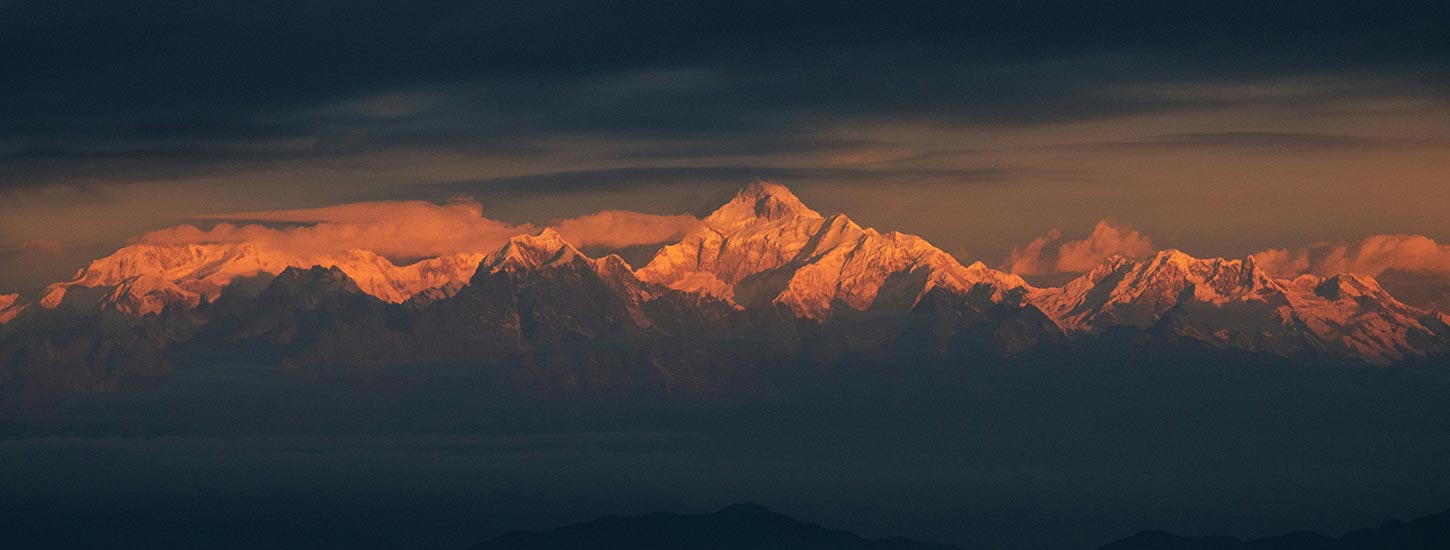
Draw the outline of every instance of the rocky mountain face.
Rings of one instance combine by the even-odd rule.
[[[1376,365],[1437,361],[1450,351],[1450,326],[1445,315],[1405,306],[1367,276],[1273,278],[1247,260],[1199,259],[1171,249],[1142,260],[1114,258],[1060,287],[1036,289],[1018,277],[977,263],[966,265],[917,236],[862,227],[843,215],[821,216],[779,184],[757,182],[743,189],[678,243],[667,246],[638,271],[618,256],[588,257],[551,230],[516,237],[497,250],[435,258],[401,266],[365,250],[320,259],[289,254],[254,243],[129,246],[92,264],[70,281],[52,285],[34,306],[14,295],[0,297],[0,364],[38,380],[57,380],[44,370],[70,363],[86,366],[71,372],[104,373],[162,370],[177,362],[256,362],[297,366],[321,364],[511,363],[535,384],[607,388],[719,388],[727,379],[746,384],[773,363],[927,357],[966,363],[1042,353],[1071,353],[1074,347],[1128,331],[1141,343]]]

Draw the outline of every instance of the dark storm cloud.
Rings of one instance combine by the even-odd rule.
[[[137,171],[214,166],[218,163],[350,154],[400,146],[545,152],[557,136],[608,136],[688,142],[679,155],[708,156],[829,147],[812,134],[822,126],[846,120],[917,119],[943,123],[1026,124],[1170,109],[1210,108],[1242,99],[1186,94],[1141,93],[1141,85],[1215,83],[1302,76],[1373,83],[1366,92],[1444,98],[1450,5],[1440,2],[1363,3],[1359,2],[797,2],[510,2],[419,2],[0,2],[0,73],[0,186],[42,182],[67,162],[107,156],[156,161]],[[634,154],[669,156],[669,147]]]

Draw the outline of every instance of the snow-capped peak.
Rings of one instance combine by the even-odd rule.
[[[288,255],[250,243],[230,243],[162,245],[144,243],[126,246],[107,257],[99,259],[77,273],[73,280],[49,285],[42,294],[40,305],[46,308],[58,307],[71,287],[114,287],[106,298],[124,312],[135,315],[159,312],[166,304],[179,301],[193,307],[203,299],[215,299],[223,288],[238,278],[278,273],[295,262]]]
[[[795,218],[821,218],[820,214],[808,207],[786,187],[778,183],[758,180],[743,188],[728,202],[705,219],[706,225],[721,226],[730,226],[762,220],[775,220]]]
[[[513,237],[501,248],[487,257],[478,267],[474,280],[499,273],[512,273],[563,268],[591,271],[603,281],[621,291],[630,300],[636,303],[647,295],[642,288],[641,282],[635,277],[632,267],[618,255],[610,254],[596,260],[584,254],[562,238],[555,230],[547,228],[536,234],[526,234]]]
[[[627,275],[633,278],[633,269],[626,260],[616,254],[610,254],[603,257],[593,260],[594,269],[603,275],[618,276]]]
[[[552,228],[547,228],[534,235],[525,234],[513,237],[500,249],[487,257],[480,267],[480,271],[488,273],[503,271],[538,269],[551,266],[567,264],[577,258],[592,261],[565,240]]]
[[[920,237],[897,232],[882,233],[859,225],[841,213],[825,219],[777,183],[756,182],[737,193],[735,198],[705,219],[703,226],[677,244],[663,248],[648,265],[636,272],[640,279],[685,291],[705,293],[729,300],[740,306],[771,303],[784,305],[800,316],[823,320],[837,301],[861,311],[872,307],[907,310],[927,291],[940,286],[964,292],[984,282],[993,288],[993,297],[1000,297],[1009,289],[1027,286],[1021,279],[978,264],[969,269]],[[897,281],[887,289],[889,296],[881,296],[888,280]]]
[[[299,261],[292,266],[301,268],[315,266],[338,268],[356,283],[363,292],[390,303],[400,303],[425,290],[437,289],[449,296],[463,286],[486,256],[481,253],[459,253],[431,258],[400,266],[372,251],[355,249],[335,257]]]
[[[1324,278],[1306,275],[1293,279],[1274,279],[1250,260],[1200,259],[1176,250],[1165,250],[1141,261],[1115,257],[1062,287],[1034,290],[1028,298],[1070,334],[1100,333],[1112,327],[1125,325],[1145,329],[1166,324],[1177,334],[1218,346],[1290,354],[1306,347],[1371,363],[1384,364],[1437,351],[1441,335],[1428,325],[1429,314],[1402,303],[1390,296],[1373,277],[1345,274]]]
[[[1111,257],[1098,267],[1061,287],[1035,290],[1030,299],[1068,332],[1098,332],[1109,326],[1128,325],[1145,328],[1154,324],[1189,292],[1193,300],[1217,305],[1256,298],[1258,292],[1274,284],[1267,275],[1245,260],[1199,259],[1178,250],[1162,250],[1143,260],[1132,260],[1119,256]]]
[[[733,199],[705,218],[700,227],[688,234],[678,243],[664,247],[648,264],[635,273],[641,280],[659,284],[678,290],[707,294],[729,300],[733,298],[736,285],[747,277],[780,267],[796,256],[818,230],[825,219],[819,213],[807,207],[783,186],[775,183],[756,181],[738,192]]]
[[[49,285],[43,293],[39,305],[48,308],[58,307],[72,287],[108,287],[102,306],[114,307],[134,317],[158,312],[173,302],[195,308],[200,302],[215,300],[227,286],[240,279],[261,276],[275,276],[290,267],[308,268],[312,266],[337,267],[355,281],[366,292],[384,301],[399,303],[424,290],[438,288],[450,293],[467,281],[483,258],[484,254],[462,253],[429,259],[401,266],[371,251],[353,250],[326,256],[302,256],[270,248],[258,243],[230,243],[160,245],[142,243],[124,247],[111,255],[95,261],[79,272],[73,280]]]
[[[1315,293],[1328,298],[1335,299],[1346,296],[1353,297],[1387,293],[1375,278],[1363,275],[1347,273],[1341,273],[1327,278],[1323,278],[1315,288]]]
[[[819,320],[828,316],[834,303],[840,302],[856,310],[906,311],[915,305],[926,292],[939,287],[965,294],[982,283],[990,287],[993,299],[1000,300],[1012,289],[1027,286],[1020,278],[988,268],[979,262],[965,268],[953,257],[920,237],[895,231],[882,233],[870,228],[863,228],[844,215],[836,215],[828,219],[793,260],[781,268],[779,276],[765,276],[760,281],[761,288],[752,293],[758,299],[768,296],[772,302],[788,306],[797,315]]]

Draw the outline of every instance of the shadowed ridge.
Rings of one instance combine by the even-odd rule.
[[[213,361],[255,361],[293,366],[308,364],[367,364],[388,356],[381,349],[388,339],[382,327],[395,308],[361,289],[354,279],[339,267],[312,266],[307,268],[287,267],[269,282],[253,297],[240,292],[227,292],[216,302],[201,310],[209,319],[192,339],[183,343],[182,355],[207,357]]]
[[[1450,547],[1450,510],[1406,522],[1394,521],[1386,522],[1378,528],[1353,531],[1338,539],[1314,532],[1299,532],[1267,538],[1243,540],[1231,537],[1214,536],[1206,537],[1183,537],[1160,531],[1145,531],[1102,547],[1098,550],[1442,550]]]
[[[299,295],[308,292],[327,290],[352,294],[364,293],[354,280],[341,269],[335,266],[313,266],[308,268],[288,267],[276,276],[263,290],[261,296],[268,299]]]
[[[1243,543],[1240,539],[1229,537],[1178,537],[1166,532],[1158,531],[1145,531],[1103,547],[1099,550],[1235,550],[1244,548]]]
[[[955,547],[929,544],[903,539],[866,539],[850,533],[801,522],[752,502],[729,506],[713,513],[684,515],[657,513],[628,517],[612,516],[543,532],[513,532],[474,546],[473,550],[721,550],[950,550]]]

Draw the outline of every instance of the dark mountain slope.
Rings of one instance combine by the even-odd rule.
[[[867,540],[851,533],[801,522],[754,504],[736,504],[713,513],[686,515],[659,513],[630,517],[609,517],[544,532],[513,532],[474,546],[473,550],[790,550],[948,550],[955,548],[902,539]]]
[[[1302,532],[1267,538],[1244,540],[1231,537],[1182,537],[1159,531],[1144,532],[1104,546],[1099,550],[1442,550],[1450,548],[1450,511],[1419,518],[1410,522],[1390,521],[1378,528],[1353,531],[1338,539],[1316,533]]]

